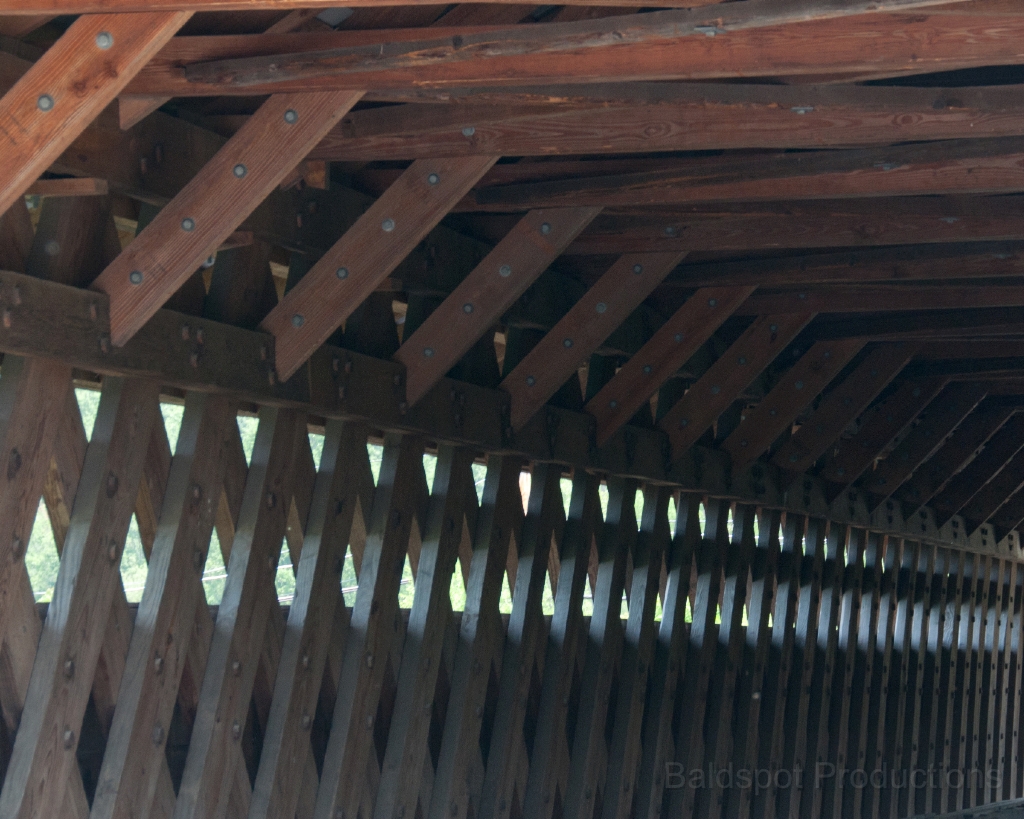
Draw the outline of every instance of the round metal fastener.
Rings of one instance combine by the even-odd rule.
[[[195,221],[191,217],[187,217],[182,220],[181,224],[181,228],[185,231],[190,232],[195,229]]]
[[[337,268],[336,273],[336,278],[344,280],[349,276],[349,271],[347,267],[341,267]]]
[[[41,94],[37,100],[37,106],[40,111],[47,112],[51,111],[54,108],[55,104],[53,97],[48,94]]]
[[[144,276],[142,272],[138,270],[133,270],[129,276],[130,283],[134,285],[138,285],[142,283]]]
[[[392,232],[395,228],[395,221],[389,217],[382,222],[381,227],[384,232]]]
[[[800,380],[797,380],[794,385],[796,390],[802,390],[804,386],[804,382]]]
[[[106,31],[102,31],[96,35],[95,41],[98,48],[102,50],[107,50],[112,47],[114,40],[112,34]]]
[[[681,333],[676,333],[674,336],[674,340],[677,344],[681,342],[683,338],[683,334]]]
[[[535,377],[531,375],[528,375],[525,380],[526,384],[531,387],[535,385],[536,381]]]
[[[506,278],[511,275],[511,265],[505,264],[500,266],[499,271],[499,275]]]
[[[289,124],[295,124],[298,120],[298,113],[293,109],[288,109],[284,114],[284,121]]]
[[[431,347],[427,347],[423,349],[423,354],[425,358],[429,358],[433,357],[434,353],[434,349]]]
[[[60,251],[60,243],[53,239],[45,241],[44,250],[47,255],[54,257],[58,255]]]
[[[543,235],[548,235],[551,231],[551,226],[549,222],[545,222],[541,224],[540,230]]]
[[[618,406],[618,401],[613,399],[609,403],[609,407],[612,409],[616,409]]]
[[[717,306],[717,300],[713,298],[712,298],[708,300],[708,302],[709,306],[713,308]]]
[[[711,392],[714,396],[718,394],[722,391],[718,385],[713,385],[711,388]]]
[[[473,313],[474,307],[472,303],[468,302],[463,305],[463,312],[467,314]]]
[[[747,364],[747,361],[746,357],[742,356],[738,358],[738,364],[743,365]]]
[[[651,374],[652,370],[652,366],[650,365],[644,365],[643,370],[644,374]]]
[[[428,183],[431,185],[436,185],[439,183],[440,179],[439,175],[436,173],[430,173],[427,178]]]
[[[292,316],[291,322],[294,327],[298,328],[304,325],[304,316],[297,313]]]
[[[159,723],[154,726],[152,733],[152,740],[154,745],[160,745],[163,739],[163,728]]]
[[[599,302],[595,307],[596,312],[599,314],[605,313],[607,309],[607,305],[603,302]]]
[[[642,273],[644,269],[642,264],[635,264],[633,267],[633,272],[638,275]]]
[[[247,174],[247,167],[241,163],[237,163],[233,168],[233,174],[235,177],[240,179],[245,177]]]
[[[684,418],[680,420],[679,425],[680,428],[685,428],[689,423],[689,419]]]
[[[572,348],[573,344],[573,340],[570,338],[565,338],[563,341],[563,346],[567,349]]]
[[[462,134],[467,137],[472,137],[475,133],[475,126],[467,126],[462,129]]]

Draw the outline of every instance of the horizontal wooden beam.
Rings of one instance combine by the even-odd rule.
[[[826,289],[801,289],[776,293],[757,293],[737,309],[738,314],[754,315],[802,310],[809,310],[819,313],[883,312],[906,310],[937,310],[960,309],[965,305],[976,307],[1005,307],[1024,306],[1024,286],[931,286],[873,285],[844,287],[836,285]]]
[[[504,422],[510,409],[506,393],[444,378],[414,407],[407,406],[402,365],[331,347],[321,349],[300,373],[284,384],[275,378],[273,336],[161,309],[123,348],[109,345],[108,299],[103,294],[0,270],[0,312],[8,319],[0,324],[0,352],[56,358],[87,372],[152,379],[168,388],[219,392],[253,404],[300,408],[316,417],[361,420],[377,429],[414,432],[431,440],[469,446],[481,451],[515,454],[527,459],[558,462],[569,467],[678,485],[685,490],[741,498],[772,508],[783,508],[919,538],[948,542],[985,552],[980,542],[968,542],[960,529],[935,527],[927,517],[924,531],[917,515],[912,522],[897,514],[873,518],[862,495],[851,489],[838,504],[827,501],[821,481],[807,475],[796,492],[785,491],[792,479],[771,464],[757,463],[738,474],[731,470],[726,453],[698,447],[671,466],[667,463],[668,437],[658,430],[624,426],[598,443],[593,415],[548,407],[520,431],[511,431]]]
[[[94,14],[106,11],[137,12],[152,10],[187,10],[197,12],[230,12],[320,9],[333,9],[349,5],[335,0],[157,0],[151,3],[146,0],[59,0],[12,0],[12,5],[3,9],[5,15],[18,16],[72,14]],[[438,5],[430,0],[365,0],[359,5],[372,8],[379,7]],[[572,5],[626,7],[643,5],[641,0],[580,0]],[[685,0],[686,7],[701,6],[719,2],[722,0]],[[519,4],[522,0],[489,0],[499,4]],[[928,4],[944,4],[951,0],[928,0]],[[669,2],[667,6],[674,6],[676,2]]]
[[[864,14],[869,5],[882,12],[935,5],[934,0],[809,4],[801,0],[776,3],[760,2],[717,5],[712,15],[699,10],[659,12],[638,17],[486,30],[460,29],[438,30],[433,38],[379,31],[372,46],[336,36],[332,46],[326,40],[296,37],[290,49],[280,49],[267,56],[248,55],[217,59],[209,54],[186,65],[186,73],[155,72],[132,87],[131,93],[176,95],[255,94],[311,88],[378,88],[441,85],[460,87],[619,80],[701,79],[764,75],[766,65],[782,75],[821,74],[824,65],[833,73],[923,70],[1011,63],[1017,58],[1012,31],[1022,23],[1014,14],[986,18],[983,30],[965,42],[965,31],[976,32],[976,21],[968,14],[930,19],[928,12],[881,22],[878,14]],[[877,38],[879,28],[897,32],[897,36]],[[873,49],[862,47],[866,36],[873,37]]]

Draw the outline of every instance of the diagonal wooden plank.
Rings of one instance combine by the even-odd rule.
[[[261,326],[276,337],[276,364],[279,377],[284,381],[330,336],[447,213],[497,160],[494,156],[455,160],[420,160],[412,164],[308,272],[264,320]]]
[[[55,811],[61,789],[45,785],[66,782],[100,654],[103,631],[116,590],[120,585],[119,561],[133,508],[149,436],[159,410],[156,385],[110,377],[105,383],[93,436],[87,454],[57,581],[32,676],[24,714],[0,800],[0,811],[9,816],[47,815]]]
[[[965,533],[971,535],[983,524],[1010,498],[1024,486],[1024,452],[1019,451],[1007,461],[996,475],[975,493],[972,497],[959,511],[965,522]]]
[[[563,750],[559,734],[563,732],[571,711],[569,703],[580,645],[585,638],[585,625],[582,605],[594,535],[601,525],[597,477],[586,473],[574,475],[569,511],[561,543],[559,572],[555,592],[555,608],[547,644],[533,753],[522,803],[526,815],[547,819],[555,809],[561,771],[567,766],[567,749]]]
[[[542,599],[552,541],[558,540],[565,523],[560,487],[561,467],[553,464],[536,464],[532,473],[529,501],[517,555],[517,567],[512,609],[508,624],[498,684],[497,705],[491,728],[491,736],[486,768],[477,815],[487,819],[510,816],[511,806],[517,796],[515,789],[518,751],[524,739],[523,732],[530,687],[543,637],[542,630],[543,620]]]
[[[591,207],[532,211],[525,215],[445,300],[403,343],[393,358],[405,365],[407,370],[406,393],[409,404],[415,404],[466,354],[477,339],[481,338],[599,212]]]
[[[364,797],[363,779],[373,747],[373,727],[377,720],[382,687],[394,636],[394,620],[398,611],[398,595],[401,567],[406,559],[415,515],[411,513],[421,502],[423,444],[416,437],[390,434],[385,439],[383,459],[367,530],[367,542],[359,577],[359,585],[343,657],[330,735],[325,755],[315,810],[315,816],[357,815]],[[367,814],[372,812],[375,793],[366,793]]]
[[[831,341],[822,341],[814,344],[757,405],[754,409],[746,413],[741,423],[721,445],[732,456],[734,468],[738,469],[756,459],[789,427],[796,418],[863,348],[864,342],[861,338]]]
[[[868,413],[856,434],[850,438],[841,440],[833,454],[827,458],[820,472],[820,477],[831,485],[830,494],[833,499],[857,479],[899,434],[910,425],[944,387],[949,379],[945,377],[935,377],[928,379],[904,382],[894,393]]]
[[[629,254],[619,258],[502,381],[501,387],[511,394],[511,422],[514,429],[523,427],[608,337],[623,322],[684,258],[684,253]]]
[[[276,95],[267,100],[247,122],[95,281],[92,287],[110,295],[111,342],[122,346],[180,287],[279,183],[289,169],[288,160],[305,154],[360,98],[358,91],[321,94]]]
[[[769,315],[758,317],[715,363],[694,383],[683,397],[662,416],[658,426],[668,434],[672,447],[673,458],[679,458],[715,423],[718,417],[767,367],[813,318],[814,313],[787,313],[778,315]]]
[[[375,806],[375,816],[382,818],[412,813],[425,775],[424,750],[431,728],[432,701],[441,664],[435,660],[442,652],[445,634],[451,615],[450,584],[465,531],[467,506],[476,503],[470,468],[472,453],[447,446],[439,450],[431,496],[431,503],[416,574],[416,589],[400,668],[394,708]]]
[[[288,613],[288,620],[249,815],[252,819],[293,814],[299,804],[303,770],[308,758],[309,733],[327,661],[332,630],[338,617],[347,618],[338,580],[357,511],[368,518],[372,485],[366,458],[366,429],[355,423],[331,421],[327,427],[322,458],[296,575],[296,592]]]
[[[188,640],[178,636],[192,634],[197,605],[206,604],[197,575],[205,564],[206,548],[198,544],[208,544],[221,492],[226,437],[234,433],[234,408],[224,399],[196,392],[188,397],[165,500],[142,599],[127,656],[109,740],[98,782],[92,815],[97,818],[144,811],[157,790],[157,776],[163,769],[164,741],[170,725],[182,673],[189,658]]]
[[[869,353],[864,360],[844,381],[828,394],[807,421],[773,457],[773,462],[781,468],[797,474],[808,470],[838,438],[847,425],[863,412],[885,387],[906,365],[914,355],[916,348],[913,344],[898,344],[882,345]]]
[[[627,361],[615,375],[586,405],[586,410],[597,418],[597,439],[599,444],[606,442],[617,429],[628,422],[646,401],[703,345],[755,288],[750,286],[733,288],[704,288],[699,290],[678,309],[638,352]]]
[[[6,161],[4,173],[0,177],[0,213],[7,211],[116,96],[161,47],[166,44],[191,15],[188,10],[127,15],[97,14],[79,18],[27,73],[0,100],[0,144]]]
[[[304,418],[294,411],[263,407],[260,412],[260,422],[248,472],[239,520],[227,567],[227,575],[198,701],[190,745],[174,814],[176,818],[217,815],[218,804],[228,798],[238,760],[234,748],[241,739],[261,652],[251,650],[251,644],[265,636],[270,607],[266,592],[267,578],[272,578],[287,521],[295,456],[299,443],[307,441]]]
[[[937,399],[924,418],[879,465],[865,480],[865,488],[873,497],[873,508],[877,508],[924,462],[940,447],[947,437],[975,408],[988,392],[987,385],[980,383],[952,384]]]

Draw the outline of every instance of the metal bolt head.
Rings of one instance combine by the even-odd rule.
[[[58,255],[60,251],[60,243],[53,239],[50,239],[45,242],[44,251],[48,256],[54,257]]]
[[[713,385],[711,388],[711,392],[714,396],[718,394],[722,391],[718,385]]]
[[[71,679],[74,675],[74,669],[75,667],[74,660],[69,658],[65,661],[63,672],[64,670],[64,675],[67,679]]]
[[[796,390],[802,390],[804,386],[804,382],[800,380],[797,380],[794,385]]]
[[[713,308],[717,306],[717,300],[713,298],[712,298],[708,300],[708,305]]]
[[[618,406],[618,401],[613,399],[609,403],[609,407],[612,409],[616,409]]]
[[[164,661],[162,657],[158,655],[156,655],[153,662],[154,668],[154,672],[157,674],[163,673],[162,672]]]
[[[428,183],[433,186],[438,184],[440,180],[439,174],[435,173],[430,173],[427,178]]]
[[[232,663],[232,671],[235,676],[239,676],[241,672],[241,666],[240,661],[236,659]]]
[[[204,269],[210,269],[215,265],[216,259],[216,255],[210,255],[200,266]]]
[[[298,113],[293,109],[288,109],[284,114],[284,121],[289,124],[295,124],[298,120]]]
[[[63,742],[65,749],[69,749],[73,748],[75,736],[73,731],[69,727],[65,727],[63,735]]]
[[[747,361],[746,357],[742,356],[738,358],[738,364],[742,365],[746,365]]]
[[[467,126],[462,129],[462,134],[467,137],[472,137],[475,133],[475,126]]]
[[[104,31],[97,34],[95,40],[97,47],[103,50],[107,50],[112,47],[114,40],[112,34],[106,31]]]
[[[573,340],[570,338],[565,338],[563,341],[563,347],[569,349],[573,347]]]
[[[134,285],[138,285],[142,283],[144,275],[141,271],[137,270],[132,270],[129,276],[130,283]]]
[[[195,228],[195,221],[190,217],[185,217],[181,223],[181,227],[184,231],[189,232],[193,231]]]
[[[311,717],[307,714],[303,714],[302,719],[302,728],[305,730],[309,730],[311,726]]]
[[[681,333],[676,333],[674,336],[674,340],[677,344],[681,342],[683,338],[683,334]]]
[[[388,218],[382,222],[381,227],[384,232],[392,232],[395,228],[395,222],[392,218]]]
[[[607,309],[607,305],[603,302],[599,302],[595,307],[595,311],[599,314],[604,314]]]
[[[233,174],[235,177],[240,179],[245,177],[247,174],[247,167],[241,163],[237,163],[233,168]]]
[[[41,94],[37,100],[37,106],[40,111],[45,112],[49,112],[54,108],[55,104],[53,97],[48,94]]]
[[[435,352],[432,347],[425,347],[423,351],[423,356],[426,358],[432,358]]]
[[[536,381],[535,377],[531,375],[526,377],[525,381],[526,385],[531,387],[535,385]]]
[[[664,229],[665,235],[671,237],[677,235],[679,229],[673,226],[669,226]]]
[[[294,327],[298,328],[304,325],[304,316],[297,313],[292,316],[291,322]]]
[[[680,428],[685,428],[689,423],[689,419],[684,418],[680,420],[679,425]]]
[[[310,658],[308,654],[304,654],[301,659],[301,662],[303,669],[308,669],[310,665]]]
[[[239,722],[235,720],[232,726],[232,735],[234,740],[237,741],[241,738],[242,731]]]
[[[644,365],[643,370],[644,374],[651,374],[652,370],[652,369],[651,365]]]
[[[152,733],[152,740],[154,745],[159,745],[162,743],[164,734],[162,726],[158,723],[154,727]]]
[[[347,267],[342,266],[336,269],[336,277],[342,280],[346,279],[349,275],[349,271]]]
[[[540,227],[540,232],[544,235],[548,235],[551,231],[551,226],[549,222],[544,222]]]
[[[463,305],[463,312],[467,314],[473,313],[474,307],[472,303],[468,302]]]
[[[633,267],[633,272],[638,275],[642,274],[644,269],[642,264],[635,264]]]
[[[501,265],[498,272],[501,277],[506,278],[511,275],[511,265],[505,264]]]

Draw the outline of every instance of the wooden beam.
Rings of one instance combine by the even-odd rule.
[[[779,468],[798,474],[809,469],[839,437],[848,424],[861,414],[912,358],[916,350],[915,344],[882,345],[873,350],[855,370],[825,398],[811,416],[775,454],[772,460]]]
[[[666,254],[629,254],[619,258],[531,351],[508,374],[500,386],[511,395],[511,423],[515,429],[521,428],[558,390],[678,264],[684,254],[670,253]]]
[[[650,339],[587,404],[586,410],[597,419],[597,439],[600,444],[606,442],[616,430],[631,419],[640,408],[712,335],[733,312],[753,291],[753,287],[735,288],[707,288],[697,291]]]
[[[873,4],[862,0],[848,4],[810,5],[804,0],[794,0],[785,4],[751,3],[733,11],[718,5],[713,15],[699,10],[658,12],[650,20],[624,17],[549,24],[534,32],[530,26],[462,33],[458,39],[443,36],[402,43],[387,37],[368,47],[353,46],[311,50],[310,45],[300,45],[298,53],[208,61],[187,66],[183,79],[208,95],[211,88],[238,89],[252,95],[296,85],[313,86],[386,87],[395,75],[418,76],[425,85],[442,73],[448,85],[514,83],[577,80],[700,78],[763,73],[763,64],[775,65],[777,71],[795,74],[819,71],[823,63],[838,72],[878,67],[878,58],[862,49],[852,53],[848,44],[821,37],[821,29],[856,28],[856,14],[876,27],[875,15],[865,11],[894,11],[936,5],[936,0],[887,0]],[[744,66],[735,56],[779,34],[789,51],[773,55],[755,68]],[[813,67],[800,65],[809,49],[796,38],[817,28],[818,49],[827,41],[836,57],[835,63],[821,57]],[[901,67],[931,61],[946,41],[935,37],[935,23],[929,20],[934,44],[910,61],[904,52],[897,64]],[[956,18],[946,16],[941,22],[944,29],[956,28]],[[721,65],[720,49],[734,57],[727,68]],[[718,48],[697,38],[711,38],[722,34]],[[854,21],[829,22],[852,16]],[[391,44],[381,51],[379,42]]]
[[[869,417],[865,417],[857,433],[848,439],[841,439],[835,451],[822,466],[820,477],[833,485],[831,492],[832,498],[838,496],[844,488],[853,483],[903,430],[907,428],[946,385],[948,378],[939,376],[918,381],[907,380],[890,396],[870,411]]]
[[[936,399],[934,409],[930,408],[922,421],[889,453],[866,479],[866,489],[874,496],[875,508],[879,506],[899,488],[921,464],[925,463],[984,398],[987,392],[987,385],[980,383],[952,384]]]
[[[860,338],[834,342],[816,342],[792,368],[786,371],[776,385],[756,406],[745,414],[740,424],[721,445],[732,457],[734,468],[739,469],[761,456],[797,417],[828,385],[865,346]]]
[[[6,161],[0,180],[0,213],[7,211],[116,96],[131,79],[192,15],[188,10],[130,15],[98,14],[80,18],[65,33],[0,100],[0,141]]]
[[[75,763],[74,754],[100,653],[105,626],[116,589],[120,585],[119,562],[135,500],[150,431],[158,413],[157,388],[152,384],[110,378],[105,387],[82,475],[52,603],[49,607],[22,719],[0,801],[4,815],[29,817],[56,813],[66,780]]]
[[[767,367],[813,318],[814,314],[808,312],[759,316],[714,364],[694,383],[680,400],[662,415],[659,426],[669,437],[672,447],[673,458],[679,458],[715,423],[719,416]]]
[[[498,157],[484,157],[471,160],[424,160],[414,163],[402,175],[307,273],[260,325],[276,337],[278,375],[286,381],[348,317],[446,214],[451,207],[496,161]]]
[[[305,154],[361,96],[352,92],[335,94],[283,95],[271,97],[238,133],[206,165],[200,173],[165,207],[118,258],[97,278],[92,287],[111,296],[111,341],[121,347],[199,267],[277,185],[289,168],[287,160]]]
[[[674,151],[847,147],[911,141],[1024,135],[1018,88],[952,89],[866,88],[854,86],[782,86],[645,83],[570,85],[509,89],[473,89],[473,93],[443,90],[423,103],[353,111],[310,153],[311,158],[336,161],[375,161],[470,155],[541,156],[640,153]]]
[[[968,535],[972,534],[986,521],[1010,498],[1024,486],[1024,455],[1018,450],[1005,464],[994,477],[976,492],[972,498],[963,506],[958,511],[964,519]]]
[[[103,196],[109,194],[109,186],[106,180],[93,178],[56,178],[54,179],[40,179],[35,182],[25,191],[25,195],[35,195],[41,198],[58,197]]]
[[[568,208],[532,212],[523,217],[512,229],[418,328],[406,338],[394,357],[407,368],[406,395],[409,403],[414,406],[469,350],[475,341],[483,336],[598,213],[596,208]]]
[[[981,307],[1004,307],[1024,305],[1024,287],[1010,286],[934,286],[868,285],[847,287],[833,286],[827,290],[810,288],[776,293],[759,292],[738,308],[737,314],[762,315],[768,312],[794,311],[800,309],[824,313],[867,312],[884,312],[902,310],[945,310],[958,309],[965,304]]]
[[[157,0],[156,7],[172,9],[184,8],[195,11],[212,12],[263,11],[317,9],[321,10],[337,8],[336,0]],[[142,0],[88,0],[79,6],[74,0],[17,0],[14,7],[4,9],[4,13],[13,17],[44,14],[93,14],[113,9],[122,12],[135,12],[144,11],[153,7]],[[410,4],[402,0],[376,0],[368,8],[388,8],[396,6],[437,5],[423,0]],[[624,3],[619,0],[605,2],[584,2],[579,5],[600,5],[626,6],[639,5],[640,0]],[[705,5],[720,0],[686,0],[687,7]],[[940,5],[960,0],[927,0],[928,3]],[[496,0],[501,3],[515,3],[511,0]],[[912,3],[919,0],[908,0]]]

